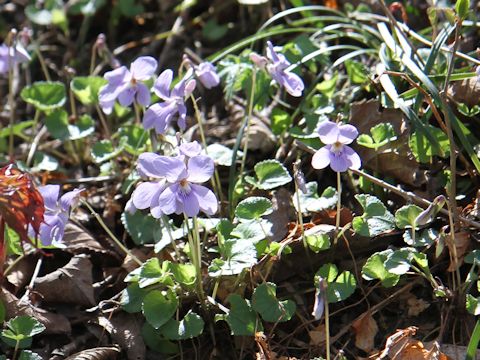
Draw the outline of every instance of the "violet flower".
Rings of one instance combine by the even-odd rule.
[[[173,70],[167,69],[161,73],[155,82],[153,89],[156,94],[165,102],[155,104],[149,107],[145,113],[143,119],[143,125],[146,130],[154,128],[157,134],[164,134],[167,128],[174,117],[178,118],[177,123],[181,130],[186,129],[186,114],[187,110],[185,104],[185,98],[189,97],[196,85],[195,80],[186,81],[183,79],[178,82],[170,92],[170,89],[173,78]]]
[[[216,213],[218,206],[218,200],[211,190],[199,184],[206,182],[212,177],[214,170],[214,163],[213,159],[205,155],[199,155],[188,159],[187,164],[178,157],[171,158],[171,164],[166,170],[166,176],[167,180],[170,184],[162,193],[159,198],[159,203],[162,210],[165,214],[170,214],[174,213],[179,214],[185,213],[189,217],[196,216],[200,210],[208,215],[212,215]]]
[[[185,142],[179,145],[178,148],[180,154],[190,158],[201,154],[202,150],[202,146],[196,141],[192,141],[194,142]]]
[[[140,105],[147,106],[150,104],[150,92],[147,86],[142,82],[151,78],[155,72],[157,67],[157,62],[153,57],[145,56],[136,59],[131,65],[129,71],[124,65],[103,75],[108,83],[100,89],[99,96],[100,105],[103,111],[107,114],[111,114],[114,103],[117,99],[122,106],[130,106],[135,99]]]
[[[195,74],[201,83],[208,89],[218,86],[220,82],[220,78],[216,71],[216,67],[212,63],[208,62],[204,62],[195,67]]]
[[[267,58],[266,58],[255,53],[250,54],[250,58],[254,64],[261,68],[266,68],[271,77],[292,96],[296,97],[300,97],[304,89],[304,84],[301,78],[297,75],[287,70],[287,69],[291,64],[283,54],[278,54],[274,49],[273,44],[269,41],[267,41],[267,51],[266,49]]]
[[[45,185],[38,188],[44,200],[45,209],[44,220],[40,227],[39,236],[41,243],[45,246],[55,245],[56,246],[61,246],[61,242],[63,238],[66,224],[67,224],[71,207],[76,206],[79,200],[80,194],[83,190],[75,189],[66,193],[59,198],[60,185]]]
[[[28,53],[25,49],[21,44],[17,43],[14,47],[10,47],[5,44],[0,45],[0,74],[4,74],[8,72],[10,68],[11,68],[16,64],[27,62],[31,59]]]
[[[359,156],[348,144],[352,143],[354,139],[358,136],[358,131],[353,125],[344,125],[328,121],[324,121],[319,125],[318,130],[320,140],[326,145],[318,150],[312,157],[312,166],[317,169],[323,169],[329,165],[335,172],[343,172],[350,168],[351,169],[359,169],[361,165],[361,160]]]

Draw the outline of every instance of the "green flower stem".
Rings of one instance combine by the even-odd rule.
[[[10,113],[9,122],[10,131],[9,132],[9,158],[12,163],[14,160],[14,134],[13,127],[15,120],[15,111],[14,92],[13,85],[14,75],[14,71],[13,66],[10,66],[10,62],[12,59],[9,54],[8,58],[9,64],[8,69],[8,104]],[[9,44],[9,46],[13,46],[13,44]],[[13,40],[10,41],[13,42]]]
[[[327,296],[326,287],[329,286],[325,284],[324,288],[322,292],[322,295],[324,299],[324,307],[325,327],[325,336],[326,356],[326,360],[330,360],[330,330],[329,315],[330,317],[329,310],[329,306]]]
[[[51,81],[51,78],[49,72],[42,54],[40,50],[40,45],[38,44],[36,44],[35,48],[35,52],[37,56],[41,66],[43,74],[44,74],[46,81]]]
[[[110,237],[115,243],[125,254],[130,256],[140,267],[143,263],[118,239],[108,227],[103,220],[99,215],[91,206],[87,201],[83,200],[81,200],[82,204],[86,206],[91,213],[96,219],[101,226]]]
[[[335,245],[337,241],[337,237],[339,230],[340,226],[341,214],[341,194],[342,190],[341,181],[341,177],[340,172],[337,172],[337,203],[336,222],[334,240],[334,245]]]
[[[100,105],[96,105],[96,109],[101,123],[104,130],[105,136],[108,139],[112,138],[111,137],[111,133],[108,124],[107,120],[99,106]]]
[[[202,118],[200,110],[199,110],[197,102],[193,94],[190,97],[192,101],[199,130],[202,143],[206,153],[208,156],[207,144],[205,135],[202,122]],[[214,178],[211,180],[214,191],[219,197],[221,205],[224,201],[223,193],[221,188],[221,184],[217,168],[215,166],[214,171]],[[220,213],[222,212],[222,208],[220,205]]]
[[[204,304],[205,297],[203,289],[201,267],[201,249],[200,245],[198,228],[198,224],[196,216],[192,218],[193,222],[193,230],[189,226],[189,220],[188,216],[184,212],[185,223],[187,227],[188,232],[187,233],[190,250],[190,258],[195,268],[196,274],[196,279],[197,295],[201,303]]]
[[[256,70],[254,67],[252,75],[252,80],[251,78],[252,83],[248,105],[247,121],[246,134],[245,144],[244,146],[243,153],[240,170],[240,176],[243,177],[243,174],[249,146],[250,134],[250,130],[253,111],[254,101],[255,90],[256,74]]]
[[[168,222],[168,219],[164,214],[161,218],[165,228],[166,228],[168,235],[170,239],[171,244],[176,254],[177,258],[179,262],[182,262],[181,257],[180,251],[179,250],[171,233],[170,226]]]

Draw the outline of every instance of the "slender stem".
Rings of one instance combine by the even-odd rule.
[[[96,41],[92,47],[91,58],[89,72],[91,76],[95,68],[96,59],[97,49],[97,43]]]
[[[3,273],[3,276],[6,277],[6,275],[10,273],[17,264],[24,258],[28,255],[24,252],[18,256],[6,269]]]
[[[42,54],[41,55],[40,47],[39,49],[40,45],[38,43],[36,47],[35,46],[35,51],[36,53],[42,69],[42,71],[47,81],[51,81],[51,78],[49,72]]]
[[[123,252],[131,257],[137,264],[141,266],[143,263],[118,239],[108,227],[103,220],[99,215],[91,206],[87,201],[81,200],[82,202],[96,219],[101,226],[105,231],[115,243]]]
[[[326,285],[325,287],[322,295],[324,298],[324,302],[325,312],[324,316],[325,316],[325,341],[326,347],[326,360],[330,360],[330,332],[329,315],[330,317],[329,310],[329,306],[327,297],[326,292]]]
[[[9,50],[8,61],[8,103],[10,112],[9,123],[10,130],[9,133],[9,157],[11,162],[15,161],[14,160],[14,134],[13,127],[15,120],[15,112],[14,93],[13,95],[14,90],[13,86],[14,78],[14,66],[13,59],[10,55],[10,51]]]
[[[297,205],[297,216],[300,227],[302,239],[305,250],[307,250],[308,246],[304,233],[303,213],[302,212],[300,198],[300,193],[299,195],[300,190],[296,181],[295,182],[296,199]]]
[[[109,138],[110,140],[111,136],[110,130],[108,125],[107,120],[104,115],[102,111],[98,105],[96,105],[97,112],[99,116],[99,118],[105,133],[105,137],[106,136],[108,140]]]
[[[170,226],[169,222],[168,224],[168,219],[165,215],[163,216],[162,217],[162,221],[166,229],[171,242],[171,244],[176,254],[178,261],[181,262],[181,255],[179,250],[171,233]]]
[[[14,352],[12,358],[12,360],[16,360],[18,351],[19,350],[20,340],[17,340],[15,345]]]
[[[205,135],[202,122],[202,118],[200,110],[199,110],[197,102],[195,98],[192,93],[191,98],[195,113],[195,115],[199,129],[201,140],[206,153],[208,156],[207,144]],[[214,169],[214,178],[211,180],[214,191],[220,198],[220,203],[223,204],[224,200],[219,176],[218,171],[216,166]],[[222,207],[220,207],[221,212]]]
[[[248,151],[250,134],[251,121],[252,117],[254,101],[255,89],[256,74],[256,70],[254,68],[252,75],[252,85],[250,91],[250,96],[248,105],[247,122],[246,134],[245,145],[243,150],[243,154],[242,159],[240,170],[240,177],[243,177],[243,174]]]
[[[198,221],[196,216],[194,216],[193,219],[194,228],[193,231],[193,237],[195,249],[196,261],[197,283],[198,290],[200,299],[202,303],[205,298],[204,292],[203,289],[202,277],[201,266],[201,248],[199,232]]]
[[[341,218],[341,196],[342,190],[341,181],[341,177],[340,172],[337,172],[337,197],[338,195],[337,201],[336,222],[335,233],[334,244],[336,244],[337,240],[337,235],[339,231]]]

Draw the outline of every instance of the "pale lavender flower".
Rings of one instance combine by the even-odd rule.
[[[45,185],[38,188],[44,200],[45,209],[44,220],[40,227],[39,236],[41,243],[45,246],[55,245],[56,246],[61,246],[61,242],[63,238],[66,224],[67,224],[71,207],[77,206],[82,190],[78,189],[75,189],[59,197],[60,189],[60,185]]]
[[[359,169],[361,165],[361,161],[359,156],[348,144],[352,143],[354,139],[358,136],[358,131],[353,125],[344,125],[328,121],[324,121],[319,125],[318,130],[320,140],[326,145],[317,151],[312,158],[312,166],[317,169],[323,169],[329,165],[335,172],[343,172],[350,168],[351,169]]]
[[[155,93],[164,101],[156,104],[149,107],[145,113],[143,119],[143,125],[146,130],[154,128],[157,134],[164,134],[172,120],[177,117],[177,123],[181,130],[186,129],[186,114],[187,110],[185,104],[185,98],[189,97],[196,85],[195,80],[188,80],[183,79],[178,82],[170,92],[170,89],[173,78],[173,70],[167,69],[161,73],[155,82],[153,89]]]
[[[153,76],[157,67],[157,62],[153,57],[146,56],[137,58],[130,66],[130,70],[123,66],[103,74],[108,83],[100,89],[99,96],[99,101],[103,111],[107,114],[111,113],[114,103],[117,99],[122,106],[130,106],[135,99],[141,106],[148,106],[150,103],[150,92],[148,88],[142,81],[147,81]]]
[[[295,97],[300,97],[304,89],[304,84],[301,78],[297,75],[287,70],[287,68],[291,65],[284,55],[276,53],[272,44],[270,41],[267,41],[267,57],[270,61],[270,63],[266,65],[267,70],[275,81],[285,88],[286,91],[291,95]]]
[[[180,154],[185,156],[188,157],[193,157],[201,154],[202,150],[202,149],[201,145],[196,141],[192,141],[194,142],[185,142],[179,145],[178,149]]]
[[[212,215],[216,213],[218,206],[218,200],[211,190],[199,184],[206,182],[212,177],[214,170],[214,163],[213,159],[205,155],[199,155],[188,159],[186,163],[178,157],[171,158],[171,164],[165,169],[167,172],[166,176],[169,186],[163,191],[158,200],[161,210],[166,214],[170,214],[174,213],[179,214],[185,213],[189,217],[196,216],[201,210],[208,215]]]
[[[21,44],[17,43],[14,47],[10,47],[5,44],[0,45],[0,74],[4,74],[8,72],[10,68],[11,68],[16,64],[27,62],[31,59],[28,53],[25,49]]]
[[[158,198],[166,186],[166,173],[165,169],[169,166],[171,157],[161,156],[154,153],[147,152],[140,155],[138,161],[137,170],[141,177],[146,178],[150,178],[154,181],[143,182],[136,187],[128,204],[128,211],[133,212],[137,209],[143,210],[149,208],[151,215],[155,218],[160,218],[163,214],[159,206]]]
[[[220,78],[216,71],[216,67],[212,63],[208,62],[204,62],[195,67],[195,74],[201,83],[208,89],[215,87],[220,84]]]

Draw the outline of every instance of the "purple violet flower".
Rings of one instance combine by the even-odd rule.
[[[316,169],[323,169],[329,165],[335,172],[343,172],[350,168],[351,169],[359,169],[361,165],[361,160],[359,156],[348,144],[352,143],[354,139],[358,136],[358,131],[353,125],[343,125],[329,121],[324,121],[319,125],[318,130],[320,140],[326,145],[318,150],[312,157],[312,166]]]
[[[145,113],[143,119],[143,125],[146,130],[154,128],[157,134],[164,134],[173,118],[178,114],[178,125],[182,131],[186,128],[186,114],[187,110],[185,104],[185,98],[189,97],[195,88],[196,84],[195,80],[191,80],[187,81],[183,79],[178,82],[170,92],[170,89],[173,78],[173,70],[167,69],[161,73],[155,82],[153,89],[156,94],[165,102],[155,104],[149,107]]]
[[[286,91],[291,95],[295,97],[300,97],[304,89],[304,84],[301,78],[297,75],[291,72],[286,70],[291,64],[285,57],[283,54],[278,54],[274,49],[273,44],[269,41],[267,41],[267,57],[271,62],[266,66],[267,70],[275,81],[285,88]]]
[[[63,238],[66,224],[67,224],[71,207],[76,206],[79,200],[80,193],[84,190],[76,189],[66,193],[59,198],[60,189],[60,185],[45,185],[38,188],[44,200],[45,209],[44,220],[40,227],[39,236],[41,243],[45,246],[55,245],[56,246],[61,246],[61,242]]]
[[[157,155],[153,153],[145,153],[139,156],[138,172],[145,176],[156,179],[156,181],[144,182],[137,187],[132,195],[133,206],[137,209],[149,209],[153,217],[160,218],[163,214],[184,213],[189,217],[196,216],[200,210],[211,216],[218,210],[218,202],[213,192],[200,184],[209,180],[214,172],[214,162],[210,157],[203,155],[197,155],[188,159],[184,156],[170,157]]]
[[[220,81],[219,76],[216,71],[216,67],[210,62],[204,62],[195,67],[195,74],[198,78],[201,83],[206,87],[204,88],[210,89],[219,85]]]
[[[157,62],[152,56],[138,57],[130,66],[130,70],[123,66],[111,71],[105,73],[104,76],[108,83],[100,89],[99,96],[99,101],[103,111],[107,114],[111,113],[116,98],[122,106],[128,106],[132,104],[134,100],[144,106],[150,105],[150,92],[148,88],[142,81],[146,81],[152,77],[156,70],[157,66]]]
[[[10,47],[5,44],[0,45],[0,74],[6,74],[12,66],[17,63],[20,64],[20,63],[29,62],[30,58],[29,54],[21,44],[17,43],[15,47]]]
[[[178,149],[180,154],[185,156],[188,157],[193,157],[201,154],[202,150],[202,146],[196,141],[192,141],[194,142],[185,142],[179,145]]]

